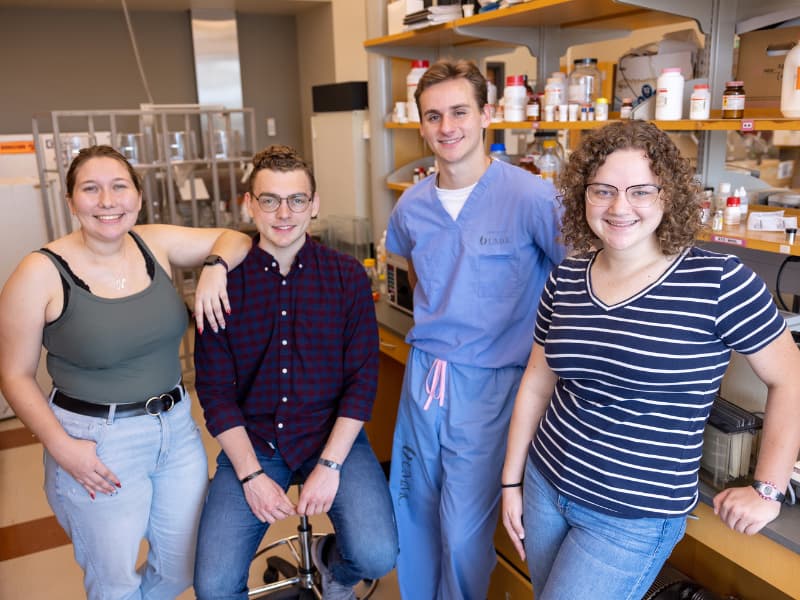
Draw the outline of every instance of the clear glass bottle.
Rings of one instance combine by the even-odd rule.
[[[554,181],[560,170],[561,166],[561,161],[556,152],[556,148],[557,142],[553,140],[547,140],[543,142],[543,152],[536,161],[536,165],[540,172],[541,178]]]
[[[501,160],[508,163],[512,162],[510,157],[506,152],[505,144],[501,143],[493,143],[490,147],[490,157],[491,157],[497,160]]]
[[[376,260],[373,258],[365,258],[363,261],[363,265],[370,280],[371,289],[374,300],[378,301],[380,294],[380,285],[376,265]]]
[[[593,104],[599,95],[601,80],[601,74],[597,66],[597,58],[581,58],[573,61],[573,69],[568,76],[567,95],[568,102],[572,102],[580,104]]]

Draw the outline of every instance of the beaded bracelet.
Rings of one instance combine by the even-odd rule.
[[[502,484],[501,482],[501,488],[514,488],[523,486],[521,480],[520,482],[508,484]]]
[[[260,475],[265,473],[263,469],[260,469],[240,479],[240,483],[243,485],[248,482]]]

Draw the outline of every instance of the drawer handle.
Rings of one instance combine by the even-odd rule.
[[[397,346],[398,345],[394,344],[380,340],[380,345],[388,348],[393,349],[397,348]]]

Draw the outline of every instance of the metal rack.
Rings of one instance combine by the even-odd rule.
[[[142,179],[144,194],[140,223],[167,223],[197,227],[204,226],[240,227],[239,203],[242,182],[255,146],[254,110],[249,108],[234,109],[193,105],[167,105],[138,110],[55,111],[34,116],[32,127],[36,149],[36,155],[49,239],[53,239],[74,228],[67,204],[61,201],[61,214],[50,204],[49,197],[64,198],[66,191],[66,173],[70,162],[80,147],[98,143],[110,144],[126,156]],[[50,186],[57,187],[51,195]]]

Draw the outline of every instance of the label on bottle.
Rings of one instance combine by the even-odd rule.
[[[741,94],[734,95],[733,94],[729,95],[723,95],[722,100],[722,110],[744,110],[745,104],[745,100],[746,96]]]
[[[800,91],[800,66],[798,66],[797,69],[795,79],[795,90],[796,90]]]

